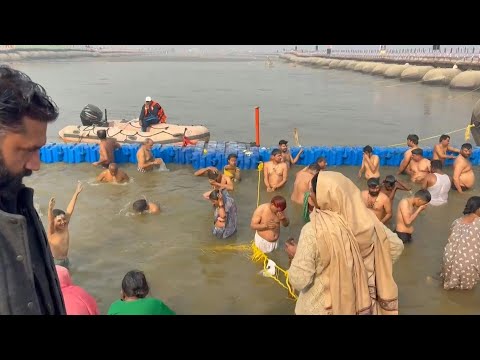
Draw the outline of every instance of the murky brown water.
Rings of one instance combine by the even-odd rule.
[[[265,69],[264,62],[177,62],[125,61],[80,61],[34,62],[15,65],[44,86],[60,106],[61,118],[49,128],[49,141],[58,141],[56,133],[65,125],[79,123],[80,110],[89,102],[108,109],[110,118],[131,118],[137,116],[145,96],[150,95],[164,106],[171,123],[202,123],[209,126],[214,140],[252,141],[253,137],[253,106],[261,106],[262,143],[270,147],[283,137],[293,142],[293,128],[298,127],[302,145],[385,145],[402,142],[408,133],[416,133],[422,138],[464,127],[469,121],[472,108],[478,97],[478,92],[453,91],[443,87],[432,87],[390,80],[349,71],[315,69],[278,63],[271,69]],[[79,179],[89,183],[81,194],[70,226],[71,238],[70,255],[74,280],[97,298],[102,314],[118,298],[122,278],[129,269],[138,268],[146,272],[154,295],[159,297],[180,314],[293,314],[294,305],[283,288],[271,280],[257,274],[262,268],[239,253],[212,251],[217,245],[250,243],[253,233],[248,226],[256,204],[257,176],[256,171],[243,171],[244,178],[235,191],[239,212],[239,231],[235,237],[222,241],[211,236],[212,208],[201,196],[208,188],[207,179],[194,177],[192,167],[168,165],[171,171],[140,175],[132,164],[122,166],[134,180],[128,185],[96,185],[94,180],[99,171],[89,164],[62,164],[43,164],[41,170],[25,182],[34,187],[44,223],[49,196],[56,196],[58,207],[66,208]],[[451,221],[461,215],[466,200],[477,190],[461,196],[451,191],[449,203],[445,207],[427,209],[417,220],[414,242],[408,246],[394,268],[400,294],[401,314],[480,314],[479,290],[468,292],[444,291],[435,283],[427,283],[426,278],[438,272]],[[162,213],[157,216],[126,216],[131,202],[143,196],[161,203]],[[289,203],[290,228],[282,229],[281,242],[291,236],[298,237],[302,224],[299,207],[293,208]],[[280,250],[271,256],[280,266],[287,266],[287,256]],[[341,167],[336,169],[354,180],[359,168]],[[463,141],[463,133],[452,134],[452,143],[458,147]],[[292,172],[287,189],[281,192],[289,200],[293,177]],[[264,192],[262,183],[261,202],[268,201],[271,195]],[[396,172],[383,167],[382,176]],[[434,139],[420,145],[431,145],[439,140]],[[399,192],[397,198],[407,194]]]
[[[70,255],[74,280],[97,297],[102,314],[106,312],[110,303],[118,297],[122,277],[129,269],[138,268],[145,271],[151,283],[153,294],[163,299],[181,314],[293,314],[294,302],[287,297],[287,291],[271,280],[260,276],[261,265],[252,262],[242,253],[227,251],[213,251],[219,245],[248,243],[254,234],[248,227],[256,203],[257,185],[257,171],[243,171],[244,178],[234,191],[239,211],[239,230],[237,235],[228,240],[218,240],[211,235],[212,207],[201,195],[208,189],[207,179],[193,177],[193,170],[188,166],[168,165],[171,171],[139,174],[131,163],[122,167],[134,180],[127,185],[95,184],[94,178],[99,171],[89,164],[68,165],[55,164],[43,166],[39,172],[26,181],[37,189],[35,202],[39,204],[43,220],[46,226],[46,209],[50,195],[57,197],[57,206],[65,208],[72,195],[77,179],[86,182],[85,187],[79,198],[70,226],[71,238]],[[471,292],[444,291],[435,283],[428,283],[425,278],[439,271],[443,248],[446,243],[449,226],[454,219],[460,216],[467,199],[473,193],[462,195],[451,192],[447,206],[427,209],[417,220],[414,242],[406,247],[402,256],[394,266],[395,276],[400,292],[400,308],[402,314],[475,314],[480,312],[477,289]],[[282,229],[281,244],[291,235],[297,238],[303,225],[299,208],[291,206],[289,198],[295,173],[291,172],[288,187],[281,192],[289,201],[288,214],[291,219],[290,228]],[[161,203],[162,214],[147,216],[129,216],[128,212],[132,201],[142,197]],[[353,167],[333,168],[347,175],[363,189],[364,182],[355,178],[358,169]],[[284,269],[289,262],[282,249],[271,257]],[[261,202],[266,202],[270,197],[261,184]],[[406,192],[398,192],[395,207],[402,196],[408,196]],[[382,174],[394,173],[395,169],[383,168]],[[51,179],[57,179],[54,186]]]

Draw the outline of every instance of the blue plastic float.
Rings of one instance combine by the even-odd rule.
[[[238,168],[243,169],[256,169],[260,161],[269,161],[271,152],[275,147],[252,147],[248,144],[236,142],[225,142],[211,141],[206,144],[200,141],[196,145],[184,147],[169,145],[154,145],[152,150],[155,157],[160,157],[167,163],[190,165],[196,170],[204,167],[211,166],[222,168],[226,165],[229,154],[236,154],[238,158]],[[65,144],[49,143],[40,149],[40,160],[45,163],[56,163],[61,162],[73,164],[87,162],[91,163],[99,160],[99,144]],[[318,157],[322,156],[326,158],[329,167],[336,166],[361,166],[363,147],[337,146],[332,147],[320,146],[311,147],[303,147],[304,151],[297,164],[306,165],[313,163]],[[407,147],[374,147],[373,153],[379,156],[381,166],[399,166]],[[141,144],[126,144],[115,150],[115,162],[120,163],[137,163],[136,154]],[[480,147],[474,147],[473,153],[470,159],[473,165],[480,165]],[[424,147],[424,155],[427,159],[432,157],[432,148]],[[290,147],[293,158],[297,155],[301,147]],[[451,165],[454,160],[448,159],[445,164]]]

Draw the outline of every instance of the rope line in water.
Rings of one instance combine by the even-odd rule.
[[[447,132],[437,135],[432,136],[430,137],[419,139],[419,142],[422,141],[434,139],[439,137],[444,134],[448,135],[451,134],[465,130],[465,140],[469,140],[470,138],[471,131],[470,129],[476,125],[471,124],[466,127]],[[407,146],[406,142],[402,142],[404,143],[400,143],[386,146],[388,147]]]

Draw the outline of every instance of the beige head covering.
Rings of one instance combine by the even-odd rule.
[[[330,296],[326,297],[326,308],[331,307],[333,314],[398,314],[398,290],[392,274],[392,263],[387,236],[380,222],[373,213],[367,209],[361,198],[360,191],[352,181],[340,173],[329,171],[321,171],[318,176],[316,191],[316,199],[318,206],[312,214],[311,219],[314,227],[319,248],[320,260],[327,267],[330,289]]]

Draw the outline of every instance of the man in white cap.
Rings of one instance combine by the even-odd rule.
[[[166,116],[164,111],[160,104],[152,100],[151,96],[146,96],[145,103],[142,107],[141,112],[139,116],[139,122],[142,128],[142,131],[145,132],[147,131],[149,126],[160,123],[166,123],[167,116]]]

